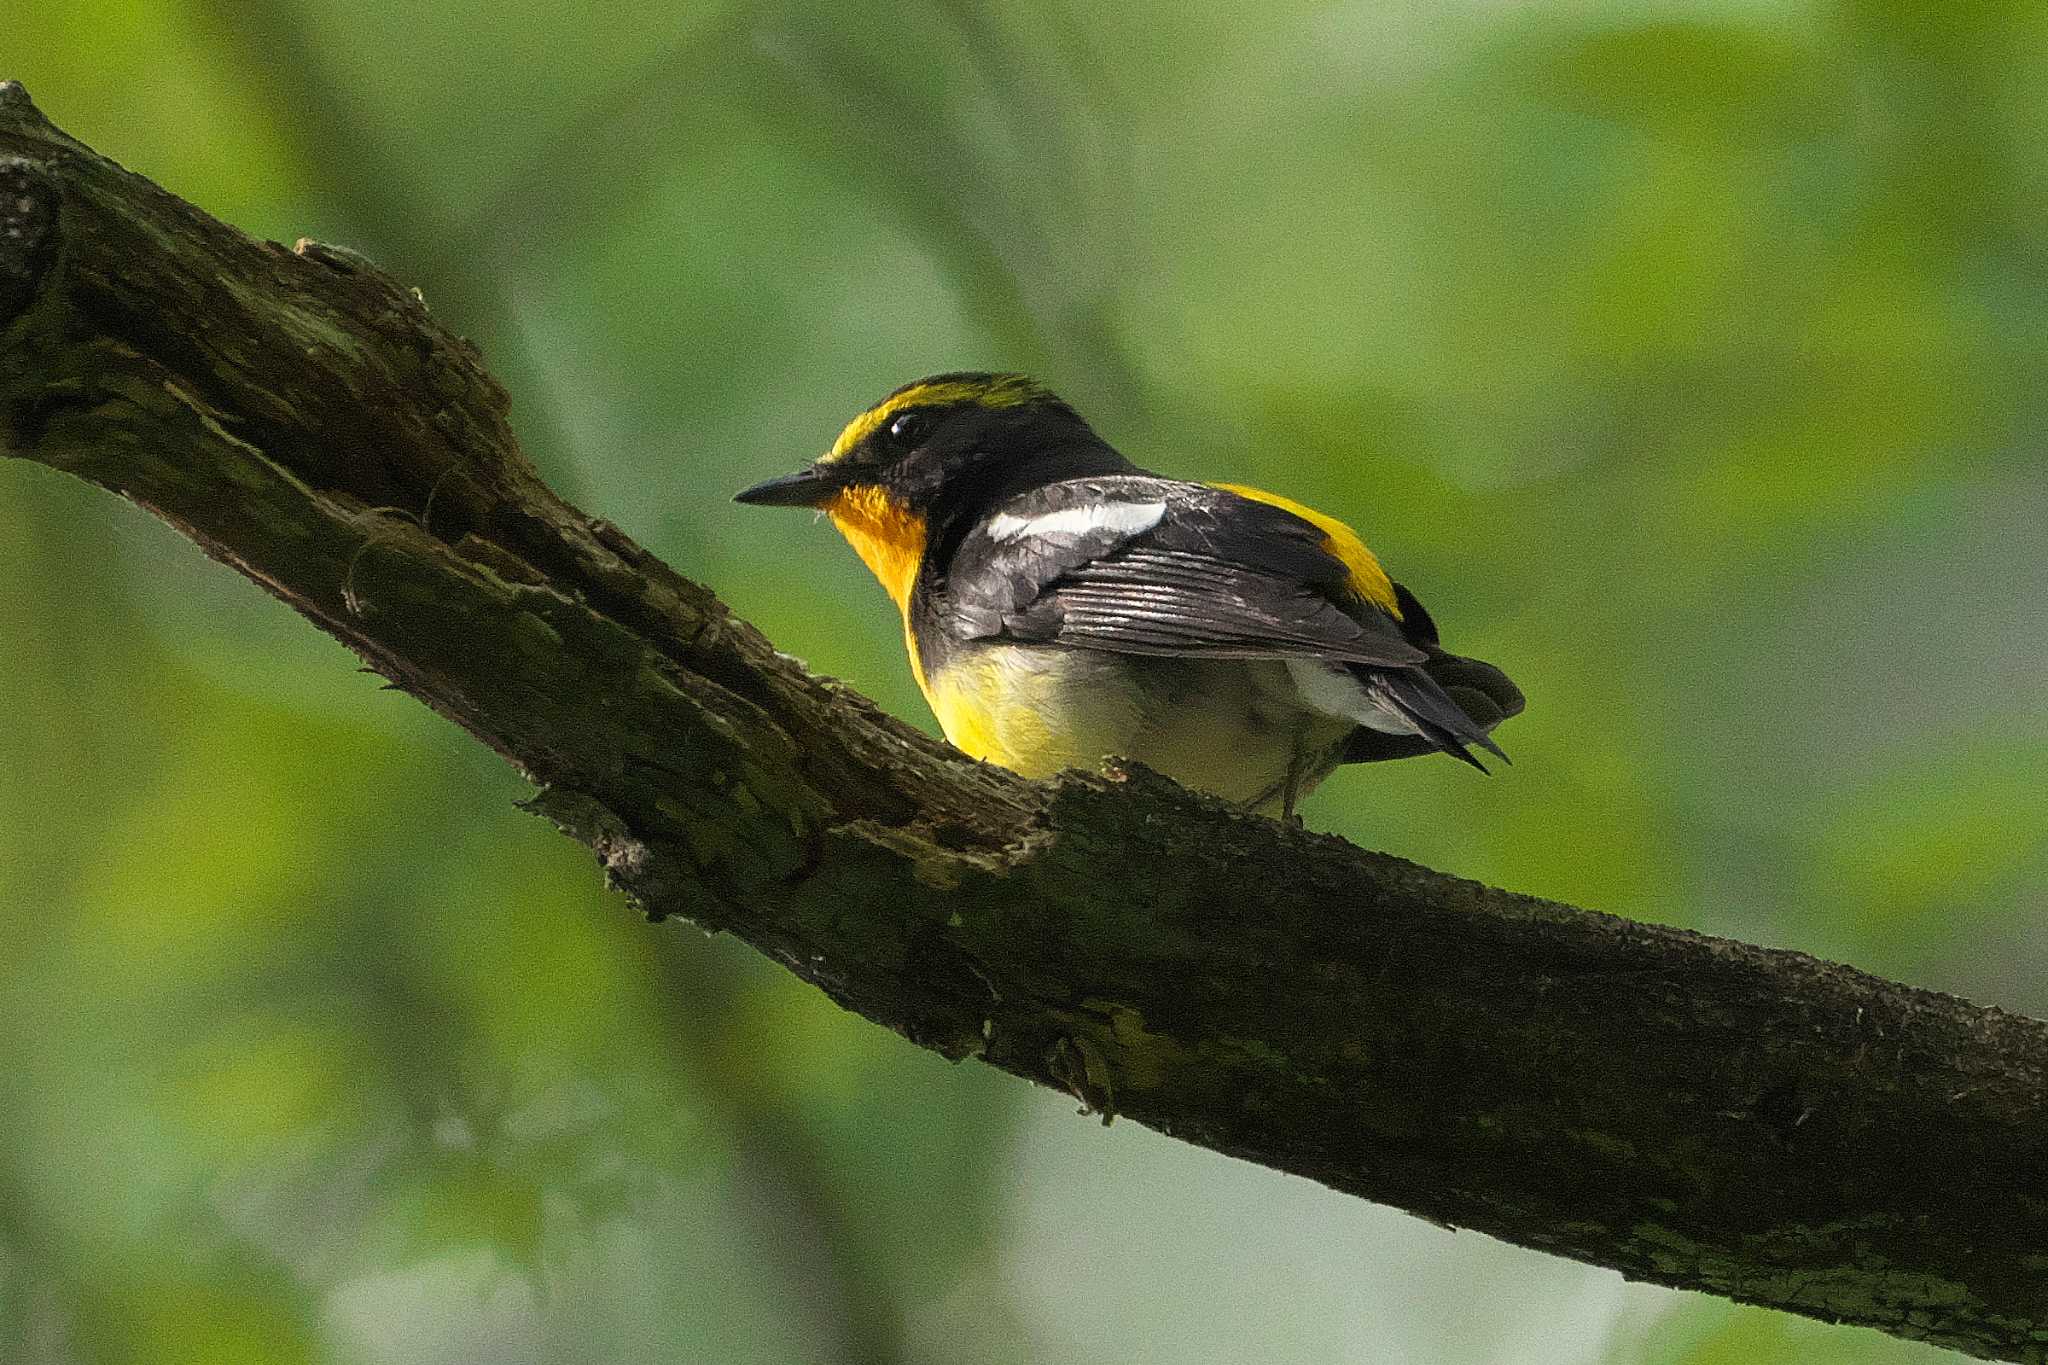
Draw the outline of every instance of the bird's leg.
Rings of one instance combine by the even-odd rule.
[[[1304,745],[1298,740],[1294,746],[1287,773],[1283,781],[1281,819],[1286,823],[1299,825],[1303,822],[1296,812],[1296,805],[1300,797],[1303,780],[1306,774],[1306,755]]]

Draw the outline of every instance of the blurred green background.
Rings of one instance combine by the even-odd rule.
[[[430,5],[394,0],[0,0],[0,64],[67,130],[254,235],[341,241],[375,256],[484,347],[549,478],[720,592],[788,649],[926,724],[885,598],[826,527],[729,505],[731,490],[816,454],[851,413],[904,379],[948,367],[1027,368],[1056,385],[1141,462],[1168,473],[1265,482],[1348,516],[1435,611],[1454,647],[1506,664],[1532,704],[1502,735],[1517,764],[1489,782],[1446,760],[1347,770],[1308,806],[1309,823],[1459,874],[1611,911],[1796,947],[2022,1011],[2046,1013],[2048,594],[2048,5],[1898,0],[1360,0],[1345,4],[1029,3]],[[1433,1227],[1120,1124],[1109,1130],[976,1065],[952,1067],[833,1007],[737,945],[635,920],[580,850],[514,809],[516,777],[256,591],[132,509],[39,468],[5,465],[0,488],[0,1360],[32,1362],[1893,1362],[1941,1353],[1686,1295]]]

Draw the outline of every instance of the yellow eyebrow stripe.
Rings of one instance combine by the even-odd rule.
[[[1278,494],[1246,485],[1218,483],[1212,486],[1248,499],[1280,508],[1313,525],[1323,532],[1325,549],[1347,567],[1349,587],[1361,597],[1379,607],[1398,620],[1402,618],[1391,579],[1355,531],[1340,521]]]
[[[991,408],[1018,407],[1044,396],[1044,390],[1024,376],[1000,375],[982,381],[951,380],[915,384],[887,398],[849,422],[819,463],[843,459],[896,415],[908,408],[970,402]]]

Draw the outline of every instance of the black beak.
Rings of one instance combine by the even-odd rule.
[[[734,495],[735,502],[752,505],[817,507],[847,485],[846,472],[831,465],[814,464],[792,474],[770,479],[750,487]]]

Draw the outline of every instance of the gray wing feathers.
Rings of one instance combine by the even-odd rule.
[[[1328,585],[1344,581],[1344,566],[1320,548],[1320,532],[1289,514],[1199,485],[1134,476],[1075,481],[1025,495],[998,509],[956,552],[947,575],[944,626],[960,638],[1005,638],[1032,643],[1057,642],[1124,653],[1259,658],[1307,657],[1386,666],[1417,665],[1426,655],[1403,638],[1397,623],[1373,609],[1356,614],[1335,602]]]
[[[1198,555],[1172,551],[1129,549],[1070,570],[1050,591],[1059,614],[1058,639],[1138,652],[1199,653],[1221,657],[1305,657],[1387,665],[1418,664],[1426,655],[1402,639],[1391,621],[1380,627],[1352,616],[1327,597],[1297,581]]]

